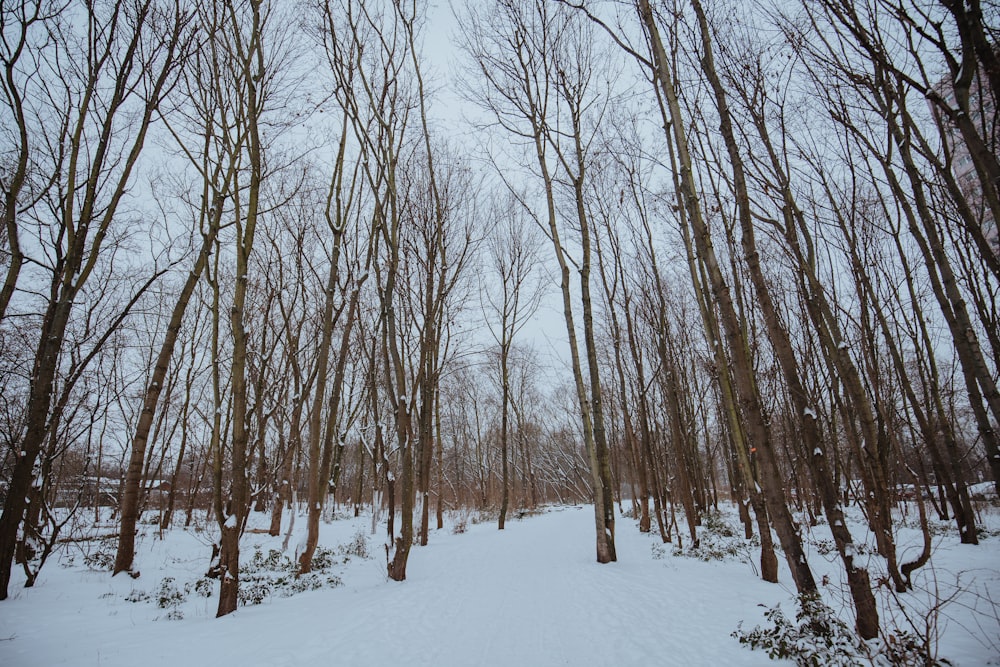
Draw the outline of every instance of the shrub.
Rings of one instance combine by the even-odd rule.
[[[685,549],[675,548],[672,555],[699,559],[705,562],[720,561],[735,559],[735,560],[748,561],[750,557],[749,544],[742,538],[720,536],[709,532],[701,534],[698,546],[689,546]]]
[[[321,546],[314,551],[310,573],[298,574],[298,563],[278,550],[271,549],[265,554],[258,546],[247,564],[241,568],[239,599],[241,604],[247,605],[261,604],[270,597],[288,597],[301,592],[341,586],[343,582],[338,576],[329,574],[329,570],[345,561],[335,551]],[[339,550],[342,553],[350,551],[354,544],[353,540],[349,545],[342,545]]]
[[[363,559],[367,559],[371,557],[367,535],[362,529],[358,529],[355,533],[350,542],[339,546],[340,553],[346,556],[355,556]]]
[[[705,531],[715,534],[721,537],[734,538],[737,534],[733,527],[725,520],[725,516],[720,512],[719,511],[707,512],[702,518],[702,524]]]
[[[699,532],[699,542],[697,546],[689,545],[683,549],[675,547],[672,555],[699,559],[705,562],[731,560],[738,560],[744,562],[750,562],[752,558],[751,548],[759,546],[759,539],[756,535],[749,541],[726,520],[726,516],[719,512],[709,512],[702,518],[702,526]]]
[[[238,594],[239,601],[243,606],[261,604],[270,594],[270,588],[264,579],[249,579],[245,580],[241,577]]]
[[[254,550],[254,553],[249,562],[240,567],[241,580],[245,574],[263,570],[274,572],[284,572],[289,571],[293,572],[297,569],[297,565],[287,556],[280,551],[274,549],[270,549],[265,557],[261,549],[258,545]]]
[[[312,571],[317,572],[323,572],[330,569],[338,564],[337,554],[332,550],[318,545],[313,555],[311,566]],[[339,549],[341,553],[345,553],[343,544]]]
[[[185,601],[187,594],[187,590],[183,591],[177,588],[175,579],[172,577],[166,577],[161,581],[156,593],[157,605],[162,609],[177,607]]]
[[[797,609],[794,622],[786,617],[779,605],[767,609],[765,616],[771,625],[767,627],[757,626],[749,632],[742,631],[742,623],[732,635],[741,643],[755,650],[765,650],[771,659],[790,659],[801,667],[852,667],[859,664],[869,664],[881,667],[920,665],[939,667],[952,664],[946,660],[928,656],[920,639],[905,631],[896,631],[889,635],[889,641],[874,640],[866,643],[815,594],[802,594],[796,600]]]
[[[113,569],[116,557],[115,553],[111,550],[103,547],[84,555],[83,560],[85,565],[92,569],[100,571],[112,571]]]
[[[140,602],[144,602],[150,600],[150,594],[142,590],[137,589],[133,589],[124,599],[129,602],[137,603]]]
[[[838,554],[836,543],[831,539],[818,539],[812,541],[818,553],[825,556]],[[857,543],[853,543],[853,547],[855,555],[863,556],[875,553],[873,549],[865,543],[861,542]]]
[[[193,586],[193,589],[196,594],[201,597],[208,598],[212,595],[214,587],[211,580],[203,577],[196,580]]]

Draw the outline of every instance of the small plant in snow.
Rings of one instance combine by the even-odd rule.
[[[179,608],[187,599],[188,594],[194,586],[189,583],[182,588],[178,586],[175,577],[164,577],[153,593],[137,589],[133,589],[124,599],[134,603],[155,601],[159,608],[171,610],[164,618],[171,620],[181,619],[183,615]]]
[[[469,520],[473,526],[474,525],[485,523],[491,523],[496,520],[495,513],[480,510],[470,513]]]
[[[759,538],[755,537],[748,541],[742,537],[726,519],[722,513],[716,512],[709,512],[703,517],[702,526],[699,532],[699,544],[695,546],[688,545],[684,550],[676,546],[673,551],[673,555],[699,559],[705,562],[733,560],[748,562],[752,560],[751,548],[759,545]]]
[[[786,616],[779,605],[767,609],[764,615],[771,627],[757,626],[749,632],[743,632],[741,623],[733,634],[741,643],[753,649],[765,650],[771,659],[791,659],[801,666],[833,665],[847,667],[858,664],[857,645],[854,632],[814,595],[802,595],[797,598],[797,610],[794,622]]]
[[[264,581],[259,579],[255,580],[244,580],[241,578],[238,594],[240,604],[247,606],[260,604],[265,601],[270,594],[270,589]]]
[[[96,549],[88,552],[83,555],[83,561],[86,566],[91,569],[101,571],[112,571],[115,561],[117,544],[112,541],[104,540],[99,543]]]
[[[239,601],[243,606],[260,604],[272,597],[288,597],[300,592],[343,586],[343,580],[329,571],[347,561],[347,554],[369,558],[367,538],[359,531],[351,542],[334,550],[322,547],[317,547],[312,560],[312,571],[298,576],[298,563],[277,549],[264,550],[257,546],[248,560],[242,564],[240,570]],[[173,577],[165,577],[153,592],[134,590],[125,598],[131,602],[144,602],[155,601],[159,608],[169,610],[164,619],[179,619],[184,616],[180,608],[192,593],[199,597],[210,598],[216,589],[212,579],[204,577],[180,586]]]
[[[335,588],[343,585],[342,579],[334,575],[325,576],[317,572],[312,572],[292,579],[282,587],[283,595],[288,596],[298,593],[325,588]]]
[[[832,554],[837,555],[837,550],[836,543],[830,539],[811,540],[818,553],[824,556]],[[862,556],[871,554],[875,552],[870,546],[864,543],[853,543],[854,556]]]
[[[350,542],[340,545],[339,552],[346,556],[354,556],[364,559],[369,559],[371,555],[367,536],[363,530],[358,529],[353,536]]]
[[[725,538],[707,532],[701,535],[698,546],[688,546],[684,549],[674,548],[673,555],[699,559],[705,562],[735,560],[748,561],[750,557],[749,543],[741,538]]]
[[[324,572],[339,564],[337,554],[332,550],[318,545],[315,551],[312,560],[311,568],[313,572]],[[345,554],[344,545],[339,548],[340,554]],[[346,562],[346,557],[342,562]]]
[[[737,537],[737,533],[721,512],[715,511],[705,513],[702,519],[702,523],[704,530],[722,537],[732,538]]]
[[[163,609],[175,608],[184,602],[188,592],[177,588],[175,578],[171,577],[165,577],[161,582],[156,592],[157,606]]]
[[[201,597],[208,598],[212,595],[214,587],[212,581],[203,577],[195,581],[193,588],[195,594]]]
[[[977,538],[981,541],[989,538],[993,538],[1000,537],[1000,530],[995,530],[979,525],[977,528]]]
[[[280,551],[271,548],[265,556],[258,545],[255,549],[250,562],[240,568],[241,572],[241,578],[247,573],[263,570],[274,572],[295,571],[296,565],[291,559]]]
[[[270,549],[265,556],[260,547],[256,547],[253,556],[240,570],[240,580],[239,599],[242,605],[254,605],[263,603],[270,597],[288,597],[301,592],[326,588],[333,588],[344,585],[340,577],[330,574],[329,570],[346,561],[336,551],[320,546],[315,550],[311,563],[311,572],[298,575],[298,563],[278,550]]]
[[[666,546],[662,544],[658,543],[651,543],[651,554],[653,560],[662,560],[666,558],[668,552]]]
[[[150,600],[150,595],[148,592],[138,589],[133,589],[124,599],[129,602],[137,603],[140,602],[145,602]]]

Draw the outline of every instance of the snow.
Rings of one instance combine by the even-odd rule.
[[[764,623],[764,606],[793,610],[791,579],[782,559],[779,585],[767,584],[755,576],[752,564],[735,559],[707,562],[675,555],[654,535],[639,534],[633,519],[618,517],[616,534],[618,563],[602,565],[595,563],[592,507],[559,507],[539,516],[510,521],[503,532],[493,522],[471,523],[462,535],[447,529],[433,532],[428,546],[412,548],[405,583],[386,579],[384,551],[373,546],[371,559],[351,558],[338,573],[345,585],[285,597],[271,596],[258,606],[242,606],[234,614],[215,620],[219,582],[213,581],[210,599],[191,595],[182,607],[183,619],[171,620],[155,603],[126,601],[137,590],[152,592],[169,576],[179,584],[202,578],[209,564],[214,527],[208,521],[203,531],[173,529],[160,542],[152,526],[137,547],[138,580],[89,569],[81,561],[86,542],[65,547],[75,550],[75,564],[50,562],[34,588],[24,589],[16,571],[9,600],[0,603],[0,664],[21,667],[68,665],[80,666],[273,665],[327,664],[368,665],[772,665],[765,653],[744,648],[730,635],[742,620],[745,629]],[[962,665],[979,665],[1000,659],[1000,628],[989,600],[1000,600],[1000,535],[987,537],[979,547],[959,545],[953,530],[936,538],[933,566],[914,573],[919,592],[941,586],[942,596],[960,588],[968,595],[945,607],[940,654]],[[368,530],[370,515],[321,524],[321,544],[335,550]],[[825,557],[813,550],[807,555],[818,579],[826,573],[832,581],[824,593],[830,601],[842,600],[844,582],[836,553]],[[248,530],[241,543],[241,562],[248,562],[255,547],[280,550],[282,538]],[[919,532],[899,529],[900,561],[919,552]],[[268,516],[253,513],[250,526],[266,527]],[[384,522],[367,541],[374,546],[384,536]],[[829,539],[829,529],[816,527],[816,539]],[[906,595],[919,610],[920,592]],[[1000,515],[987,514],[998,525]]]

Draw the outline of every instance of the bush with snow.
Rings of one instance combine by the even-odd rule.
[[[348,543],[340,545],[339,552],[346,557],[353,556],[364,559],[370,559],[371,555],[368,538],[363,529],[359,528]]]
[[[209,597],[213,589],[210,581],[204,578],[179,585],[175,577],[167,576],[162,579],[159,584],[151,593],[140,589],[133,589],[124,599],[129,602],[137,603],[146,602],[155,602],[158,608],[167,610],[167,614],[161,618],[168,620],[179,620],[183,618],[182,606],[187,602],[189,596],[192,592],[201,597]]]
[[[348,556],[339,556],[334,550],[319,546],[314,553],[311,564],[312,571],[304,574],[298,574],[298,564],[282,552],[275,549],[269,549],[266,555],[260,547],[255,547],[254,552],[248,563],[240,568],[240,578],[239,597],[241,603],[245,605],[261,604],[271,596],[288,597],[305,591],[339,587],[344,584],[339,576],[330,573],[331,569],[347,562]]]
[[[810,542],[815,546],[817,553],[824,556],[835,555],[839,554],[835,543],[833,539],[814,539]],[[853,543],[854,554],[862,556],[877,553],[875,549],[862,542]]]
[[[887,640],[863,641],[831,608],[824,604],[818,595],[803,594],[796,598],[797,609],[794,622],[786,616],[779,605],[768,608],[764,615],[771,625],[765,627],[757,626],[749,631],[743,631],[742,624],[731,635],[751,649],[766,651],[771,659],[790,659],[801,667],[852,667],[863,664],[885,667],[920,665],[927,667],[941,667],[952,664],[947,660],[931,655],[926,642],[908,631],[896,630],[887,635]]]
[[[702,518],[702,524],[698,532],[699,541],[697,545],[686,543],[683,548],[675,545],[672,555],[698,559],[705,562],[733,560],[743,562],[751,562],[753,557],[752,549],[759,547],[759,539],[756,535],[748,541],[732,523],[734,517],[720,512],[707,512]]]
[[[94,551],[84,554],[83,560],[85,565],[90,569],[109,572],[113,570],[115,559],[115,552],[111,550],[102,547]]]
[[[275,548],[265,551],[257,545],[248,559],[241,565],[238,598],[241,605],[258,605],[273,597],[288,597],[306,591],[340,587],[343,583],[341,577],[331,571],[349,560],[348,550],[355,556],[360,549],[356,539],[337,550],[321,547],[317,548],[312,561],[312,572],[298,575],[298,564],[291,558]],[[182,583],[172,576],[167,576],[151,591],[134,589],[126,595],[125,600],[134,603],[155,603],[157,607],[169,612],[160,618],[171,620],[183,619],[183,608],[192,594],[199,598],[209,598],[215,593],[216,585],[211,579],[204,577]]]

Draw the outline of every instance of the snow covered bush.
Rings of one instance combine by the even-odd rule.
[[[198,585],[201,581],[178,586],[176,579],[169,576],[162,579],[157,587],[152,593],[138,589],[134,589],[125,597],[126,601],[135,603],[156,601],[156,606],[169,612],[163,617],[169,620],[179,620],[183,618],[181,607],[187,600],[188,596],[192,590],[198,590]]]
[[[923,642],[913,634],[898,630],[889,634],[887,642],[880,639],[865,642],[829,607],[816,595],[804,594],[796,599],[797,609],[794,622],[787,617],[778,605],[767,609],[764,615],[771,625],[767,627],[758,626],[747,632],[743,631],[742,624],[731,635],[752,649],[766,651],[771,659],[791,659],[801,667],[850,667],[863,664],[885,667],[920,665],[927,667],[939,667],[952,664],[948,661],[928,655]]]
[[[817,552],[823,556],[838,555],[836,544],[832,539],[815,539],[810,541],[815,547]],[[856,541],[853,545],[854,553],[861,556],[868,555],[875,553],[874,549],[865,543]]]
[[[354,534],[350,542],[340,545],[339,552],[346,557],[353,556],[364,559],[369,559],[371,555],[367,536],[364,530],[359,528]]]
[[[214,589],[213,583],[210,579],[202,577],[195,581],[193,588],[194,592],[200,597],[208,598],[211,597]]]
[[[698,532],[699,542],[697,546],[687,543],[684,548],[675,545],[672,555],[699,559],[705,562],[735,560],[749,563],[752,559],[751,549],[759,546],[759,538],[755,536],[747,541],[727,518],[725,514],[718,512],[708,512],[702,518],[702,525]]]
[[[311,566],[313,571],[320,572],[324,572],[340,564],[346,563],[347,558],[337,559],[337,553],[330,549],[318,545],[314,553]],[[344,553],[342,549],[340,553]]]
[[[261,604],[267,599],[271,592],[269,587],[263,578],[250,578],[245,580],[241,577],[238,595],[240,604],[246,606]]]
[[[83,554],[83,561],[86,566],[91,569],[110,572],[113,568],[115,560],[117,545],[116,540],[109,540],[105,539],[99,541],[94,549]],[[72,560],[68,560],[68,564],[72,565]]]
[[[182,590],[177,588],[175,577],[167,577],[162,580],[156,592],[157,606],[164,610],[178,606],[185,601],[188,590]]]
[[[246,574],[262,570],[274,572],[287,571],[295,571],[296,565],[290,558],[280,551],[275,549],[270,549],[265,557],[260,547],[255,547],[254,552],[249,562],[240,568],[241,579]]]
[[[96,570],[110,572],[113,568],[115,558],[115,554],[111,552],[102,550],[97,550],[84,555],[83,560],[85,565],[89,568]]]
[[[702,518],[702,525],[704,530],[722,537],[732,538],[737,536],[737,532],[731,524],[726,519],[726,515],[718,511],[711,511],[704,514]]]
[[[261,604],[273,597],[288,597],[301,592],[343,586],[341,576],[330,571],[346,562],[347,558],[333,549],[317,547],[312,563],[312,572],[298,576],[298,565],[293,559],[276,549],[263,550],[259,545],[240,567],[239,603],[244,606]],[[174,577],[169,576],[162,579],[157,587],[151,590],[134,589],[125,597],[126,601],[137,603],[155,603],[157,607],[168,611],[161,619],[173,620],[183,618],[184,608],[190,597],[209,598],[217,592],[217,583],[206,577],[181,583]]]
[[[133,589],[124,599],[129,602],[135,603],[149,601],[150,599],[150,594],[144,590],[138,589]]]
[[[305,591],[339,587],[344,584],[340,577],[331,573],[331,569],[346,562],[346,557],[341,557],[333,550],[319,546],[314,553],[311,564],[312,572],[298,575],[298,564],[282,552],[275,549],[269,549],[266,556],[260,547],[256,547],[250,561],[240,568],[240,585],[239,596],[241,604],[248,605],[261,604],[271,596],[286,597]]]

